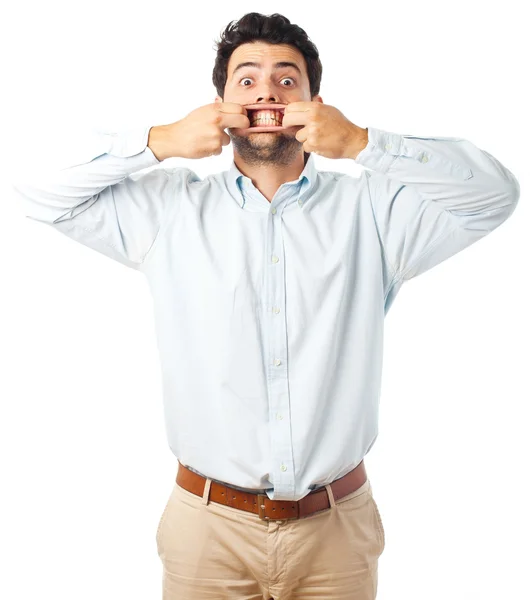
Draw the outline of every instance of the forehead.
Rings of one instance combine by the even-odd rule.
[[[297,64],[301,71],[306,74],[304,57],[299,50],[291,46],[284,44],[269,44],[262,42],[244,43],[236,48],[229,59],[228,68],[228,74],[232,73],[237,66],[243,62],[254,62],[259,63],[265,68],[271,68],[273,64],[277,62],[288,61]]]

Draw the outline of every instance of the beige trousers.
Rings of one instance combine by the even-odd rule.
[[[209,501],[211,478],[207,480],[202,498],[182,488],[175,483],[160,520],[156,536],[157,550],[163,566],[163,600],[335,600],[375,600],[377,591],[378,559],[385,547],[385,535],[379,510],[373,498],[369,479],[354,492],[335,502],[330,486],[326,486],[331,507],[300,519],[263,521],[258,515]]]

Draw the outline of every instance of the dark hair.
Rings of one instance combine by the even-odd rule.
[[[289,20],[283,15],[276,13],[267,16],[256,12],[251,12],[246,14],[237,21],[231,21],[221,34],[221,40],[215,41],[217,53],[212,76],[212,80],[218,95],[223,99],[227,76],[227,70],[230,57],[235,49],[242,44],[257,41],[261,41],[271,44],[286,44],[296,47],[304,57],[310,86],[311,99],[319,93],[322,74],[322,66],[317,49],[304,30],[297,25],[291,24]]]

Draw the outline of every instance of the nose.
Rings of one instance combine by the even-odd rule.
[[[279,102],[278,96],[274,95],[264,95],[266,96],[261,96],[256,99],[255,104],[262,103],[266,104],[271,103],[275,103]]]

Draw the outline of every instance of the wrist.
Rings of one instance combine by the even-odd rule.
[[[355,160],[360,152],[367,147],[369,141],[368,132],[368,128],[363,128],[355,126],[354,132],[352,136],[352,141],[349,152],[348,156]]]
[[[168,133],[167,127],[164,124],[159,126],[153,126],[149,131],[147,145],[160,162],[172,156],[169,152]]]

